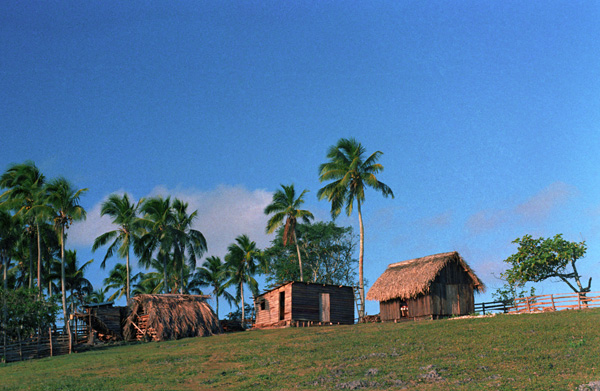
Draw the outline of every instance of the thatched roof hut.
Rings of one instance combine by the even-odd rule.
[[[400,308],[413,307],[412,316],[424,316],[428,315],[445,316],[472,312],[473,291],[481,292],[485,289],[484,285],[465,261],[457,252],[448,252],[390,264],[386,270],[377,280],[368,292],[367,299],[381,301],[382,317],[386,316],[382,313],[388,311],[382,303],[393,303]],[[401,316],[399,312],[391,316]]]
[[[220,332],[219,324],[215,313],[206,301],[209,296],[193,295],[167,294],[156,295],[145,294],[132,297],[129,303],[131,311],[125,323],[123,332],[125,339],[130,340],[136,339],[165,340],[212,335]]]

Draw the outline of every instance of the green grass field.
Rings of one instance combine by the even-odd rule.
[[[365,389],[369,390],[392,389],[429,390],[461,389],[468,390],[575,390],[580,385],[600,380],[600,309],[523,315],[500,315],[496,317],[362,325],[248,331],[241,333],[158,343],[135,344],[106,348],[65,356],[0,365],[0,390],[30,389],[35,390],[205,390]]]

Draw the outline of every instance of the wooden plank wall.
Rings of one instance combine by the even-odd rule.
[[[274,324],[280,321],[279,314],[280,303],[279,302],[280,292],[285,292],[284,321],[290,321],[292,318],[292,302],[291,298],[292,290],[292,283],[289,283],[275,289],[263,295],[255,301],[255,309],[256,317],[255,326],[258,327],[270,325]],[[261,309],[260,301],[264,299],[265,305],[265,310]]]
[[[292,284],[292,319],[299,321],[310,321],[317,322],[321,321],[319,299],[321,293],[329,293],[330,301],[330,322],[334,324],[354,324],[354,294],[351,287],[301,283],[297,282]]]
[[[330,293],[330,322],[334,324],[354,324],[354,294],[352,288],[317,284],[294,282],[279,287],[259,297],[255,300],[256,316],[255,327],[264,327],[288,324],[292,321],[311,322],[320,322],[319,299],[321,293]],[[285,292],[285,303],[284,320],[280,322],[279,313],[279,299],[281,291]],[[265,301],[265,310],[261,309],[260,300]]]

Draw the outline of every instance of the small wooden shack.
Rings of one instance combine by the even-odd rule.
[[[209,296],[196,295],[166,294],[154,295],[144,294],[132,297],[129,303],[130,313],[125,322],[123,333],[126,340],[154,340],[158,341],[176,339],[188,337],[209,336],[220,332],[219,322],[213,310],[206,301]]]
[[[86,334],[90,337],[93,335],[101,341],[115,341],[122,340],[122,321],[127,317],[127,307],[113,307],[114,302],[111,301],[102,303],[86,304],[82,306],[84,313],[74,315],[78,321],[83,321],[86,326]]]
[[[379,277],[368,292],[367,300],[376,300],[380,302],[380,317],[382,321],[424,318],[436,319],[456,315],[464,315],[474,312],[474,291],[482,292],[485,288],[483,284],[464,260],[457,252],[448,252],[405,261],[389,265],[385,272]]]
[[[254,301],[256,318],[255,327],[257,328],[314,325],[344,324],[354,324],[354,296],[353,287],[302,282],[289,282],[272,289],[256,297]]]

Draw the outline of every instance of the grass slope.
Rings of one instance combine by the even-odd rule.
[[[468,390],[496,389],[509,390],[572,390],[583,384],[600,380],[600,310],[585,310],[515,316],[504,315],[488,318],[456,319],[402,323],[368,324],[314,328],[294,328],[256,331],[211,337],[113,347],[82,353],[0,366],[0,389],[71,390],[171,390],[330,389],[386,389],[433,390],[455,389]]]

